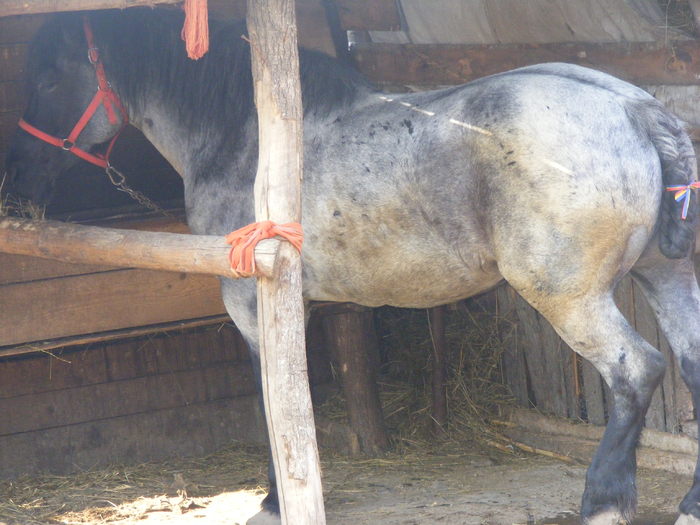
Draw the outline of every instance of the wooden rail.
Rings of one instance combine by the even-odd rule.
[[[360,70],[378,84],[404,84],[422,86],[451,85],[460,84],[489,75],[529,65],[546,62],[567,62],[602,70],[634,84],[697,85],[700,77],[700,40],[670,42],[666,45],[657,42],[520,44],[498,45],[469,45],[359,44],[353,47],[353,53]]]
[[[3,0],[0,4],[0,16],[5,16],[48,13],[66,11],[76,11],[106,9],[124,9],[129,7],[142,6],[154,6],[158,4],[174,4],[181,3],[183,0]]]
[[[65,262],[104,265],[115,267],[127,267],[215,275],[233,278],[241,277],[230,268],[228,254],[230,248],[222,236],[196,235],[128,230],[71,224],[54,221],[35,221],[27,219],[5,217],[0,219],[0,252],[61,260]],[[257,270],[256,275],[269,276],[273,274],[278,249],[281,241],[273,238],[259,242],[255,254]]]

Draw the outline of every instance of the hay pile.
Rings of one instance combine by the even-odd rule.
[[[31,219],[42,220],[45,218],[45,206],[38,205],[28,200],[9,194],[5,194],[3,191],[5,184],[7,174],[4,172],[0,178],[0,217],[7,216],[13,216]]]
[[[0,482],[0,523],[28,525],[105,523],[127,519],[137,521],[146,518],[150,513],[171,512],[178,514],[194,508],[206,506],[210,496],[221,492],[244,489],[261,493],[267,482],[267,448],[235,444],[205,458],[181,458],[132,466],[115,466],[68,476],[44,475]]]
[[[656,0],[665,16],[665,30],[677,31],[698,38],[698,30],[693,11],[689,4],[688,0]]]
[[[512,404],[512,398],[503,383],[500,364],[503,347],[499,333],[499,319],[493,314],[473,307],[476,302],[455,304],[447,310],[445,319],[447,344],[449,349],[447,394],[448,402],[448,427],[438,441],[432,430],[431,407],[432,340],[427,311],[385,307],[376,311],[375,320],[379,337],[382,366],[379,379],[380,395],[385,421],[396,452],[404,453],[416,448],[429,448],[449,442],[475,442],[488,443],[501,437],[493,421],[505,406]],[[346,416],[342,394],[336,394],[317,410],[320,414],[330,419],[344,421]]]

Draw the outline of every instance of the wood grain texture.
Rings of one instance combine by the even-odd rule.
[[[112,464],[133,464],[179,457],[200,456],[212,453],[235,440],[246,443],[265,443],[265,433],[257,395],[191,404],[187,406],[131,414],[120,417],[0,437],[0,478],[9,479],[30,473],[48,473],[65,474]]]
[[[56,221],[36,221],[10,217],[0,218],[0,252],[61,260],[65,262],[84,264],[99,264],[122,267],[130,267],[216,275],[232,278],[241,277],[231,269],[228,257],[230,248],[223,237],[114,229],[64,223]],[[268,239],[259,243],[255,251],[256,271],[261,274],[272,274],[278,240]]]
[[[335,0],[343,29],[348,30],[373,30],[396,31],[401,28],[401,20],[396,0]]]
[[[142,270],[118,270],[108,272],[17,284],[0,287],[0,346],[23,343],[73,335],[103,331],[132,326],[141,326],[178,320],[188,317],[197,318],[225,313],[220,296],[218,281],[214,277]]]
[[[305,350],[304,309],[301,291],[301,255],[288,243],[282,243],[275,272],[271,278],[260,277],[257,281],[259,330],[263,393],[268,430],[275,467],[282,523],[289,525],[325,525],[325,519],[318,453],[309,386]],[[247,21],[251,46],[253,78],[259,127],[259,158],[255,186],[255,212],[257,221],[270,220],[279,223],[301,220],[302,132],[302,110],[294,0],[247,0]]]
[[[76,11],[106,9],[124,9],[137,6],[155,6],[159,4],[174,4],[179,3],[183,0],[30,0],[4,0],[0,5],[0,16],[24,15],[29,14],[61,12],[66,11]]]
[[[543,62],[567,62],[602,70],[635,84],[697,85],[700,77],[700,40],[671,42],[668,47],[654,43],[584,43],[496,45],[425,45],[359,44],[352,49],[359,69],[374,81],[381,84],[405,84],[421,86],[450,85],[463,83],[474,79],[520,67]]]
[[[499,338],[504,349],[502,361],[503,379],[520,407],[531,407],[528,390],[528,373],[525,362],[524,353],[519,341],[517,327],[517,313],[515,309],[515,291],[507,285],[502,285],[495,290],[497,306],[496,311],[499,318]]]
[[[356,308],[324,315],[322,321],[326,344],[330,349],[338,371],[347,409],[347,414],[351,429],[357,435],[361,451],[370,456],[376,456],[386,451],[390,445],[384,422],[377,383],[378,373],[378,343],[375,331],[372,308]]]

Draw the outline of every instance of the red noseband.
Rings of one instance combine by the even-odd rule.
[[[118,96],[112,89],[106,78],[103,65],[100,59],[98,48],[94,44],[94,38],[88,17],[83,18],[83,25],[88,47],[88,56],[90,63],[94,65],[98,84],[98,89],[88,106],[69,134],[67,138],[60,138],[41,131],[21,118],[18,125],[28,133],[43,141],[72,153],[80,158],[105,169],[109,166],[109,159],[113,146],[122,130],[128,123],[128,115]],[[76,142],[79,136],[101,105],[105,108],[109,122],[116,125],[119,121],[115,112],[115,106],[122,116],[121,126],[110,142],[104,154],[93,154],[76,146]]]

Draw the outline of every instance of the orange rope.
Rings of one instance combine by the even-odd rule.
[[[232,270],[242,275],[252,276],[255,271],[255,264],[254,251],[257,244],[260,240],[281,236],[287,240],[301,253],[303,234],[301,224],[295,222],[279,225],[271,221],[262,221],[245,226],[227,235],[225,241],[232,246],[229,255]]]
[[[185,0],[184,8],[185,12],[185,19],[181,34],[181,38],[185,41],[188,57],[194,60],[201,58],[208,50],[209,46],[208,13],[207,4],[207,0]]]

